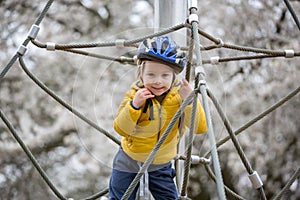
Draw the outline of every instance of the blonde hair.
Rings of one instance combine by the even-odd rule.
[[[141,80],[142,72],[143,69],[145,64],[145,61],[138,60],[137,63],[138,68],[137,71],[137,78],[136,76],[137,80]]]

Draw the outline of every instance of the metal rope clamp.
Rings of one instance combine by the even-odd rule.
[[[137,64],[137,59],[138,61],[137,56],[138,55],[134,55],[133,58],[134,63]]]
[[[263,185],[263,183],[258,174],[255,170],[252,174],[248,175],[249,178],[252,183],[252,184],[256,190],[257,189],[258,189],[262,187]]]
[[[19,46],[19,47],[17,51],[18,54],[22,56],[26,53],[27,49],[27,47],[23,45]]]
[[[199,18],[197,14],[190,14],[188,20],[191,25],[193,21],[194,22],[198,22],[197,23],[199,22]]]
[[[29,32],[28,37],[28,38],[33,39],[35,39],[37,36],[40,29],[40,27],[36,25],[32,25],[32,26]]]
[[[117,39],[115,42],[115,46],[118,48],[122,48],[125,47],[125,40],[123,39]]]
[[[198,74],[199,73],[204,75],[205,77],[205,72],[203,67],[200,65],[199,65],[195,67],[195,74]]]
[[[50,51],[54,51],[55,49],[55,43],[51,42],[47,42],[46,45],[46,49]]]
[[[212,65],[216,65],[220,63],[219,62],[220,57],[218,56],[214,56],[216,57],[212,57],[211,56],[210,61]]]
[[[217,45],[218,48],[220,48],[224,46],[224,43],[222,39],[218,38],[218,42],[219,42]]]
[[[200,157],[195,155],[191,155],[191,164],[200,164],[198,163],[205,164],[210,164],[210,159],[204,158],[205,157]]]
[[[293,58],[295,53],[294,54],[294,50],[285,50],[285,57],[288,58]]]

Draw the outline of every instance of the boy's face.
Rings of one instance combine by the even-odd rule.
[[[150,90],[153,95],[158,96],[162,95],[164,93],[169,90],[172,84],[175,74],[173,69],[167,65],[158,62],[152,61],[145,61],[143,69],[141,76],[142,79],[145,87],[149,90]]]

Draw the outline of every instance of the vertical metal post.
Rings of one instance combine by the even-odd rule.
[[[186,0],[155,0],[154,5],[154,31],[156,32],[159,30],[173,26],[184,22],[188,15],[187,2]],[[175,40],[178,45],[182,46],[186,46],[187,41],[186,36],[186,29],[183,29],[169,34],[173,40]]]
[[[165,28],[167,28],[184,22],[188,15],[188,1],[184,0],[155,0],[154,5],[154,31],[156,32]],[[183,29],[169,34],[170,37],[180,46],[187,46],[187,29]],[[184,172],[183,174],[184,165],[184,161],[179,160],[175,162],[177,166],[176,169],[177,171],[176,182],[178,190],[182,189],[181,188],[181,184],[183,180]],[[185,137],[182,137],[180,144],[179,142],[178,151],[179,155],[184,154],[185,150]],[[183,78],[185,71],[179,75],[179,79]]]

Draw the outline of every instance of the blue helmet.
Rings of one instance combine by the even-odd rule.
[[[177,44],[167,36],[162,36],[164,37],[149,38],[143,41],[139,46],[137,52],[137,58],[142,61],[145,60],[149,60],[161,62],[169,66],[174,69],[176,73],[180,73],[184,68],[186,66],[186,62],[185,53],[179,50],[179,46],[175,45]]]

